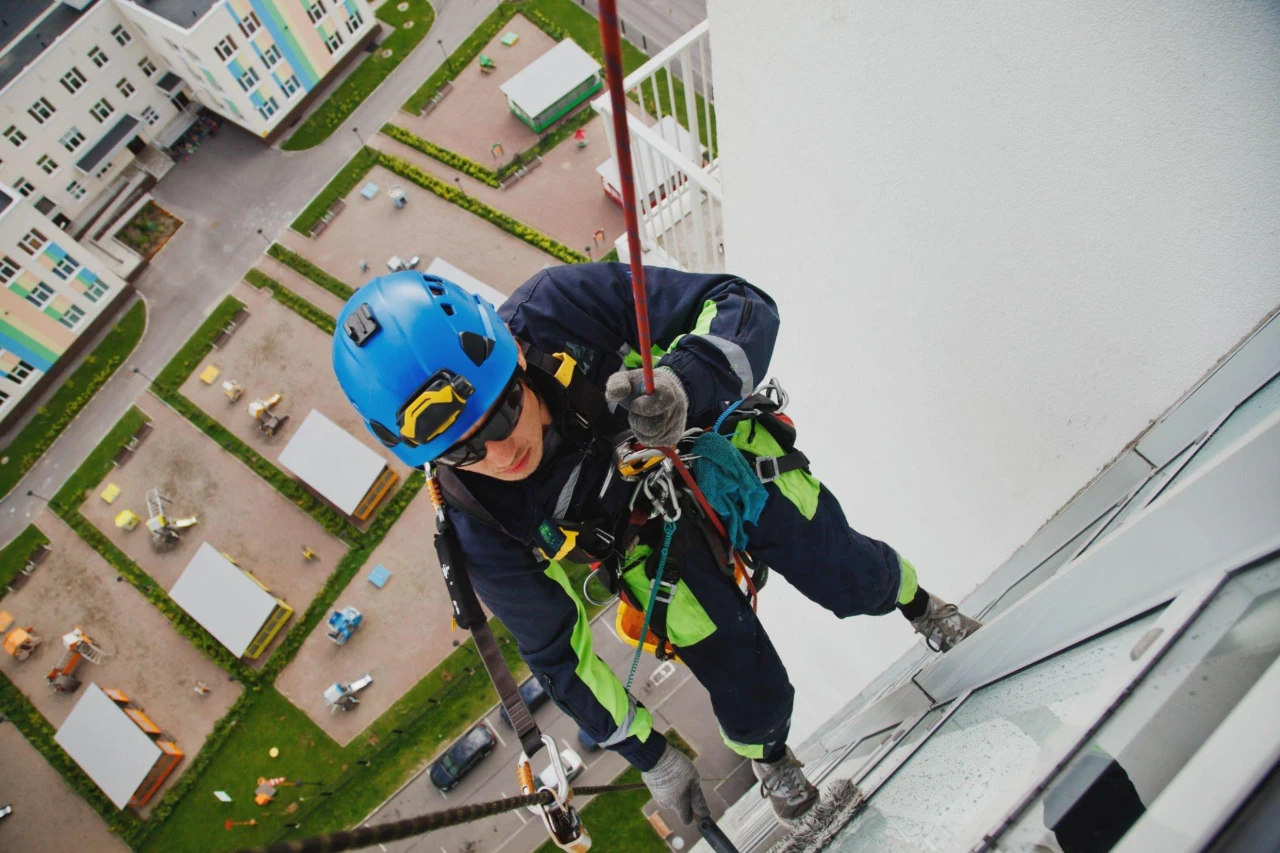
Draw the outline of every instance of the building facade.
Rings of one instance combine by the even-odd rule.
[[[19,414],[42,386],[56,363],[76,352],[88,333],[113,316],[112,308],[131,293],[133,288],[105,267],[101,259],[71,238],[28,200],[12,191],[0,188],[0,426]]]
[[[149,171],[148,158],[169,158],[161,152],[181,135],[202,105],[263,139],[274,139],[317,88],[355,56],[377,31],[367,0],[85,0],[54,2],[34,0],[7,8],[0,40],[0,182],[13,187],[64,228],[83,227],[138,168]]]

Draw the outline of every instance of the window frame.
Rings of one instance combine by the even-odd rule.
[[[18,246],[29,255],[33,257],[42,250],[48,242],[48,238],[41,232],[38,229],[32,228],[18,241]],[[27,243],[33,238],[38,241],[31,245]]]
[[[88,51],[88,57],[98,69],[104,69],[110,65],[111,61],[108,55],[98,46],[96,45]]]
[[[68,281],[83,266],[71,256],[67,254],[57,261],[51,272],[56,276],[63,281]]]
[[[60,168],[60,164],[47,154],[42,154],[37,160],[37,166],[48,175],[52,176],[58,172]]]
[[[13,123],[2,134],[11,144],[20,149],[26,146],[30,140],[24,132]],[[20,141],[15,141],[15,137],[20,138]]]
[[[312,24],[317,24],[328,14],[328,10],[324,7],[323,0],[308,0],[307,5],[307,13]]]
[[[269,69],[273,67],[281,61],[282,57],[282,53],[277,44],[274,42],[262,51],[262,57],[265,66]]]
[[[42,310],[51,302],[55,292],[52,288],[42,281],[38,281],[31,293],[26,296],[27,301]],[[36,294],[40,294],[44,299],[35,298]]]
[[[281,82],[281,88],[286,99],[291,99],[297,92],[301,91],[302,88],[296,74],[292,74]],[[292,88],[289,87],[292,82]]]
[[[6,255],[0,253],[0,284],[7,286],[23,269],[20,263]]]
[[[256,108],[263,120],[269,120],[280,111],[278,103],[272,95],[264,99],[264,103],[256,107]],[[271,108],[268,112],[266,108],[269,104]]]
[[[12,184],[13,188],[24,198],[29,198],[38,192],[38,188],[24,177],[19,176]]]
[[[72,126],[60,137],[58,141],[68,153],[73,153],[81,147],[85,142],[87,138],[77,127]]]
[[[139,117],[149,126],[153,126],[160,120],[160,114],[151,105],[147,105],[141,112]]]
[[[63,76],[59,78],[59,81],[72,97],[76,97],[87,84],[87,79],[83,73],[74,64]],[[74,86],[70,85],[69,81],[73,82]]]
[[[67,329],[75,329],[83,320],[87,313],[81,308],[75,305],[70,305],[59,319],[60,324],[64,325]]]
[[[111,30],[111,34],[119,46],[125,47],[132,42],[133,37],[122,22]]]
[[[105,124],[109,118],[113,115],[116,110],[109,102],[105,95],[92,105],[90,109],[90,113],[100,124]],[[99,115],[99,107],[106,107],[105,113]]]
[[[353,34],[364,25],[363,17],[359,13],[358,9],[349,13],[345,23],[349,34]]]
[[[330,55],[335,55],[344,43],[340,32],[336,29],[324,39],[324,43]],[[336,44],[332,43],[336,41]]]
[[[92,284],[87,286],[83,295],[89,301],[96,304],[102,296],[106,295],[110,290],[109,284],[104,280],[100,278],[95,278]]]
[[[41,96],[27,109],[27,113],[40,125],[44,125],[47,121],[51,120],[58,110],[45,96]]]
[[[137,92],[137,90],[125,75],[116,84],[116,89],[126,101],[131,99]]]
[[[19,359],[14,371],[5,375],[14,385],[21,386],[30,375],[35,372],[36,368],[23,360]]]
[[[218,41],[214,47],[215,55],[224,63],[230,61],[237,53],[238,49],[231,35],[232,34],[228,34]]]
[[[251,8],[246,16],[239,19],[237,23],[244,37],[248,39],[256,32],[261,29],[261,23],[254,11]],[[253,27],[246,27],[246,23],[251,23]]]
[[[82,200],[87,192],[87,187],[78,181],[73,179],[64,190],[73,201],[78,201]],[[78,188],[78,192],[72,188]]]
[[[136,65],[142,72],[145,78],[150,79],[158,72],[158,67],[152,59],[148,56],[144,56]]]
[[[238,84],[244,93],[250,93],[257,85],[261,79],[256,70],[252,65],[246,65],[241,75],[236,78]]]

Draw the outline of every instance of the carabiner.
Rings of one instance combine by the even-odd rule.
[[[551,758],[551,765],[557,783],[554,790],[546,786],[538,789],[551,791],[555,799],[550,805],[530,808],[535,814],[539,814],[552,840],[560,849],[576,853],[584,853],[591,848],[591,839],[575,809],[568,804],[572,794],[562,760],[555,741],[549,734],[542,734],[542,740]],[[528,756],[521,753],[517,763],[517,773],[522,794],[531,794],[535,792],[536,782]]]

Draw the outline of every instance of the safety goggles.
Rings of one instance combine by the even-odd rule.
[[[522,414],[525,391],[521,371],[517,370],[511,381],[504,390],[494,408],[471,436],[455,445],[436,458],[436,463],[452,467],[464,467],[478,463],[487,456],[486,443],[506,440],[514,431]]]

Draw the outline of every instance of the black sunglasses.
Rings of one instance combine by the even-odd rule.
[[[435,463],[451,467],[463,467],[475,464],[483,460],[487,454],[486,443],[506,440],[514,431],[522,414],[525,392],[521,371],[517,370],[510,383],[503,392],[494,408],[471,437],[453,446],[436,458]]]

